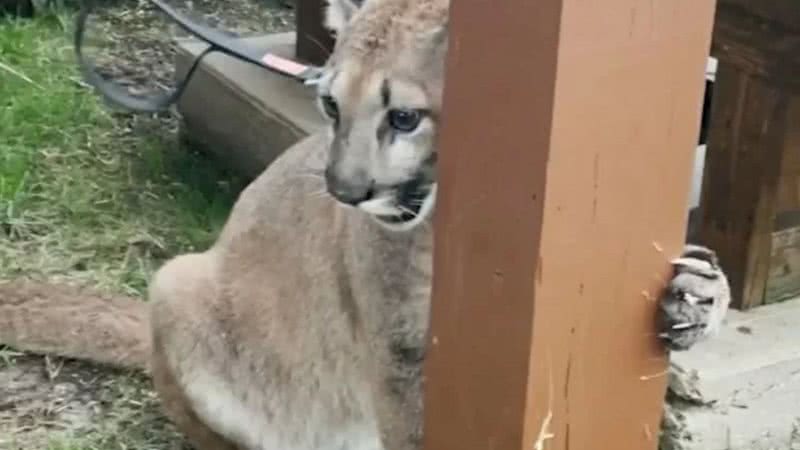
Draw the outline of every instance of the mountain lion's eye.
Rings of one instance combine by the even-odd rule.
[[[393,109],[388,111],[388,121],[391,127],[400,132],[411,132],[415,130],[421,122],[422,114],[419,110],[407,109]]]
[[[332,120],[337,120],[339,116],[339,111],[338,106],[335,100],[332,96],[328,95],[321,96],[321,101],[325,114],[329,116]]]

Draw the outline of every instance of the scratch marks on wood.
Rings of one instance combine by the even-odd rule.
[[[533,450],[544,450],[544,448],[546,441],[552,439],[555,435],[550,431],[550,427],[553,417],[554,389],[552,367],[552,358],[548,351],[548,411],[542,422],[536,439],[533,445]]]
[[[568,405],[569,392],[570,388],[571,377],[572,359],[572,354],[570,353],[567,363],[565,379],[564,388],[564,397],[566,400]]]
[[[538,258],[537,266],[536,271],[536,280],[537,284],[541,284],[543,279],[543,259],[541,255],[541,253]]]
[[[556,436],[550,431],[550,425],[552,420],[553,414],[552,409],[550,409],[547,414],[543,421],[538,435],[533,447],[534,450],[544,450],[544,446],[546,441],[551,439]]]
[[[657,241],[653,241],[652,244],[652,245],[656,251],[660,253],[664,253],[664,249],[663,248]]]
[[[593,198],[592,217],[593,221],[596,221],[597,214],[598,200],[599,178],[599,155],[597,152],[594,157],[593,168]]]
[[[639,379],[642,381],[647,381],[660,378],[666,376],[668,373],[669,372],[666,370],[653,374],[645,375],[640,376]]]

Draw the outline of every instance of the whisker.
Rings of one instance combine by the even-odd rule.
[[[313,198],[318,198],[327,197],[329,194],[326,188],[322,188],[318,190],[310,192],[308,195]]]
[[[323,173],[322,171],[316,172],[318,171],[309,171],[307,172],[302,172],[297,174],[298,177],[310,177],[322,179],[323,177]]]
[[[406,207],[402,205],[398,205],[398,208],[403,212],[411,215],[414,217],[418,216],[417,215],[417,213]]]
[[[316,181],[324,181],[324,177],[322,172],[314,172],[308,171],[310,172],[303,172],[295,174],[293,178],[296,179],[308,179]]]

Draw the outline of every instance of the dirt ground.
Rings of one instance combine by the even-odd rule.
[[[151,390],[149,380],[137,374],[111,370],[76,361],[22,354],[11,349],[0,346],[0,450],[68,449],[73,450],[104,449],[185,449],[187,445],[160,413],[157,396]],[[104,26],[103,41],[113,46],[103,60],[103,70],[125,80],[133,88],[140,84],[171,85],[173,49],[161,22],[158,26],[147,13],[150,8],[146,0],[108,0],[103,7]],[[278,0],[172,0],[172,4],[201,17],[213,25],[243,35],[293,29],[294,15],[291,5]],[[173,111],[143,118],[115,112],[115,118],[126,133],[166,136],[174,142],[179,119]]]
[[[66,361],[62,359],[15,354],[5,349],[5,361],[0,364],[0,449],[64,449],[77,450],[130,448],[133,444],[142,449],[173,449],[190,448],[161,414],[157,397],[150,387],[149,380],[137,374],[126,374],[75,361]]]

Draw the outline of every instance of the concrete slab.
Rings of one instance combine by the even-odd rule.
[[[671,448],[685,450],[800,450],[800,325],[800,298],[789,301],[760,307],[747,312],[731,311],[726,324],[718,337],[695,347],[692,351],[672,354],[672,363],[696,378],[690,381],[699,397],[696,401],[672,400],[672,406],[681,416],[681,426],[686,438],[677,440]]]
[[[182,131],[186,137],[218,156],[238,172],[250,177],[256,176],[284,150],[323,124],[323,119],[315,106],[313,88],[218,52],[214,52],[204,57],[177,106],[183,118]],[[265,52],[269,51],[285,57],[294,57],[295,32],[289,32],[242,39],[250,45]],[[176,58],[177,76],[182,78],[196,57],[206,48],[206,44],[192,39],[178,41],[179,50]]]

